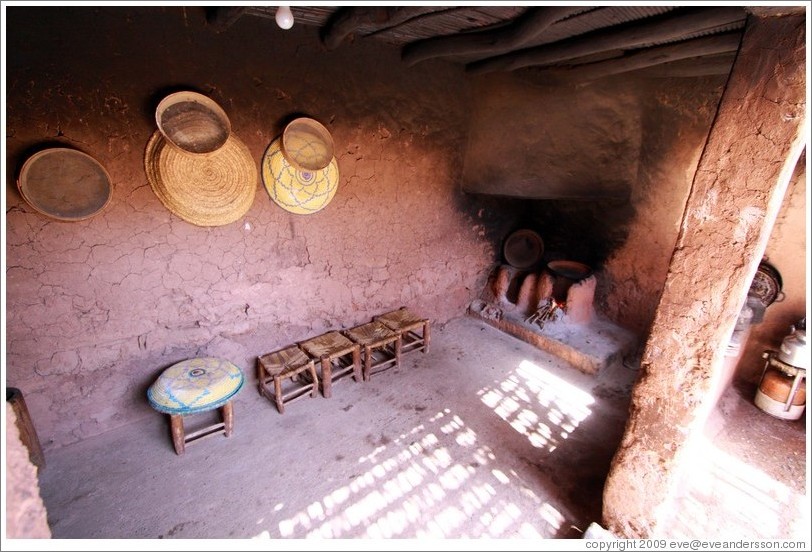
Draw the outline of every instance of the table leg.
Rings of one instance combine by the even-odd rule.
[[[275,401],[279,412],[282,414],[284,413],[284,401],[282,391],[282,382],[280,376],[275,376],[274,379]]]
[[[182,415],[170,415],[170,422],[172,438],[176,454],[181,455],[185,452],[185,439],[183,421]]]
[[[312,380],[312,384],[313,386],[311,392],[311,398],[315,398],[318,394],[319,382],[314,364],[310,365],[309,370]]]
[[[234,421],[233,416],[233,402],[229,401],[222,407],[223,409],[224,433],[226,437],[230,436],[233,430]]]
[[[257,361],[258,379],[260,396],[265,396],[264,388],[265,376],[265,372],[263,366],[262,360],[261,359]]]

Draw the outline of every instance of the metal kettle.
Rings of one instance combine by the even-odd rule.
[[[805,322],[805,318],[799,322],[798,327],[792,325],[790,334],[786,336],[782,342],[778,355],[778,359],[783,362],[792,366],[805,370],[809,369],[809,351],[806,339]]]

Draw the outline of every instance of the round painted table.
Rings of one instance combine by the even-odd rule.
[[[243,386],[244,376],[239,367],[226,360],[213,357],[204,357],[185,360],[168,367],[148,389],[147,394],[150,405],[156,410],[169,415],[173,442],[177,455],[183,454],[186,444],[214,434],[224,433],[227,438],[233,430],[233,407],[231,400]],[[188,435],[184,431],[183,416],[209,411],[222,408],[222,421],[205,427]]]

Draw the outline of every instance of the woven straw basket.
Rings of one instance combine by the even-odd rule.
[[[258,182],[258,170],[247,146],[234,135],[230,135],[220,149],[207,153],[191,153],[170,145],[160,131],[156,131],[147,144],[145,155],[145,170],[150,186],[167,209],[186,221],[199,226],[217,226],[229,224],[243,217],[252,205]]]

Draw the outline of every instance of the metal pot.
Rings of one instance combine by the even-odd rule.
[[[809,368],[809,351],[806,339],[806,330],[792,326],[792,332],[783,339],[778,355],[778,359],[789,365],[806,370]]]
[[[783,283],[781,275],[775,267],[766,261],[761,261],[752,281],[748,293],[749,298],[753,298],[760,302],[765,309],[774,302],[781,302],[784,298],[784,294],[782,290]],[[758,322],[762,321],[759,318]]]

